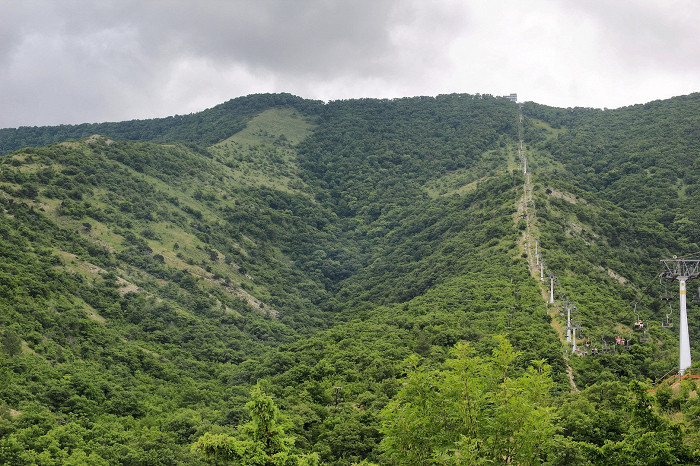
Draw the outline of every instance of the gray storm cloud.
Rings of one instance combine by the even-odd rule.
[[[173,0],[25,1],[0,0],[0,127],[144,118],[197,111],[237,96],[255,92],[289,92],[309,98],[391,97],[405,95],[431,95],[447,92],[493,93],[517,91],[529,99],[558,106],[618,106],[700,90],[700,64],[695,51],[700,35],[693,22],[700,12],[700,3],[691,1],[620,1],[589,0],[555,3],[542,0],[485,2],[453,0],[253,1]]]

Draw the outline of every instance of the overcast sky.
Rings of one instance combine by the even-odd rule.
[[[167,116],[199,111],[238,96],[263,92],[288,92],[307,98],[330,100],[361,97],[393,97],[458,93],[502,95],[517,91],[520,99],[563,107],[583,106],[613,108],[700,91],[700,0],[183,0],[0,0],[0,127],[110,121]]]

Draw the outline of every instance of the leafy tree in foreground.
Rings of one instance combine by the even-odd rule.
[[[553,409],[547,406],[549,393],[553,385],[549,366],[540,360],[518,377],[514,377],[514,362],[518,355],[504,337],[499,337],[499,343],[489,358],[478,357],[470,344],[462,343],[455,346],[443,369],[431,369],[420,365],[417,356],[407,359],[410,368],[405,384],[396,397],[382,412],[384,438],[382,447],[393,464],[472,464],[492,461],[499,462],[506,461],[521,464],[540,464],[545,456],[555,434]]]
[[[620,464],[646,464],[650,465],[671,464],[697,464],[698,457],[683,440],[684,434],[680,425],[672,423],[667,419],[657,414],[653,407],[653,399],[648,392],[649,386],[632,380],[629,385],[629,389],[626,395],[622,399],[624,410],[629,416],[624,437],[619,441],[606,440],[605,444],[598,450],[595,462],[599,464],[605,463]]]
[[[223,463],[233,462],[240,465],[313,466],[318,464],[318,454],[298,455],[290,452],[295,438],[287,436],[281,423],[279,412],[271,397],[263,393],[258,384],[251,393],[252,399],[246,405],[252,419],[247,423],[239,427],[239,437],[233,437],[226,434],[214,434],[208,433],[203,436],[192,446],[192,450],[203,454],[210,459],[217,460]]]

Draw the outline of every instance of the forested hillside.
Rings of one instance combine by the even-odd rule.
[[[321,102],[308,100],[287,94],[265,94],[234,99],[199,113],[146,120],[134,120],[122,122],[88,123],[77,125],[65,125],[46,127],[25,127],[0,129],[0,155],[29,146],[40,146],[72,139],[81,139],[96,134],[108,135],[112,139],[160,142],[190,142],[205,146],[218,142],[245,128],[248,120],[265,110],[278,107],[293,108],[310,115],[316,114],[322,107]]]
[[[534,171],[539,174],[540,194],[537,198],[540,216],[546,225],[541,241],[551,261],[547,263],[554,273],[563,275],[559,281],[572,300],[586,305],[577,307],[591,338],[601,346],[604,338],[610,343],[617,336],[632,338],[636,312],[648,325],[648,337],[660,345],[648,345],[635,363],[648,378],[657,379],[671,368],[666,361],[677,351],[677,333],[661,326],[667,316],[678,315],[678,283],[660,283],[658,275],[662,267],[659,260],[698,252],[697,211],[700,199],[696,194],[700,153],[700,93],[687,96],[609,111],[586,109],[555,109],[528,103],[524,109],[529,130],[525,133],[532,150]],[[585,368],[595,380],[631,370],[623,365],[600,364],[596,361],[594,367]],[[700,334],[700,315],[697,304],[689,301],[689,323],[691,340],[696,342]],[[698,296],[696,285],[691,283],[689,297]],[[674,300],[667,303],[662,300],[665,295]],[[589,280],[581,280],[580,275],[589,275]]]
[[[660,326],[670,306],[659,298],[674,291],[659,282],[660,259],[699,252],[693,202],[700,177],[700,97],[694,95],[611,111],[552,108],[487,96],[461,94],[386,100],[364,99],[321,103],[283,94],[247,96],[194,115],[143,121],[0,130],[0,256],[0,463],[7,464],[471,464],[484,461],[529,464],[663,464],[700,462],[700,405],[692,379],[648,393],[649,385],[678,364],[678,331]],[[563,338],[561,308],[573,301],[590,352],[573,355]],[[526,243],[536,237],[548,273],[556,274],[556,303],[548,304]],[[699,361],[700,311],[694,303],[688,308],[694,361]],[[530,167],[525,176],[518,150],[521,134]],[[645,332],[634,331],[635,311],[649,323]],[[616,336],[630,342],[616,349]]]

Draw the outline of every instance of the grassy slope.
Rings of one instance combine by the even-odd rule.
[[[231,168],[237,182],[244,186],[264,186],[274,189],[307,193],[309,189],[301,180],[294,146],[302,141],[313,131],[314,125],[294,110],[288,108],[266,110],[249,121],[245,129],[210,147],[211,152],[217,160]]]

